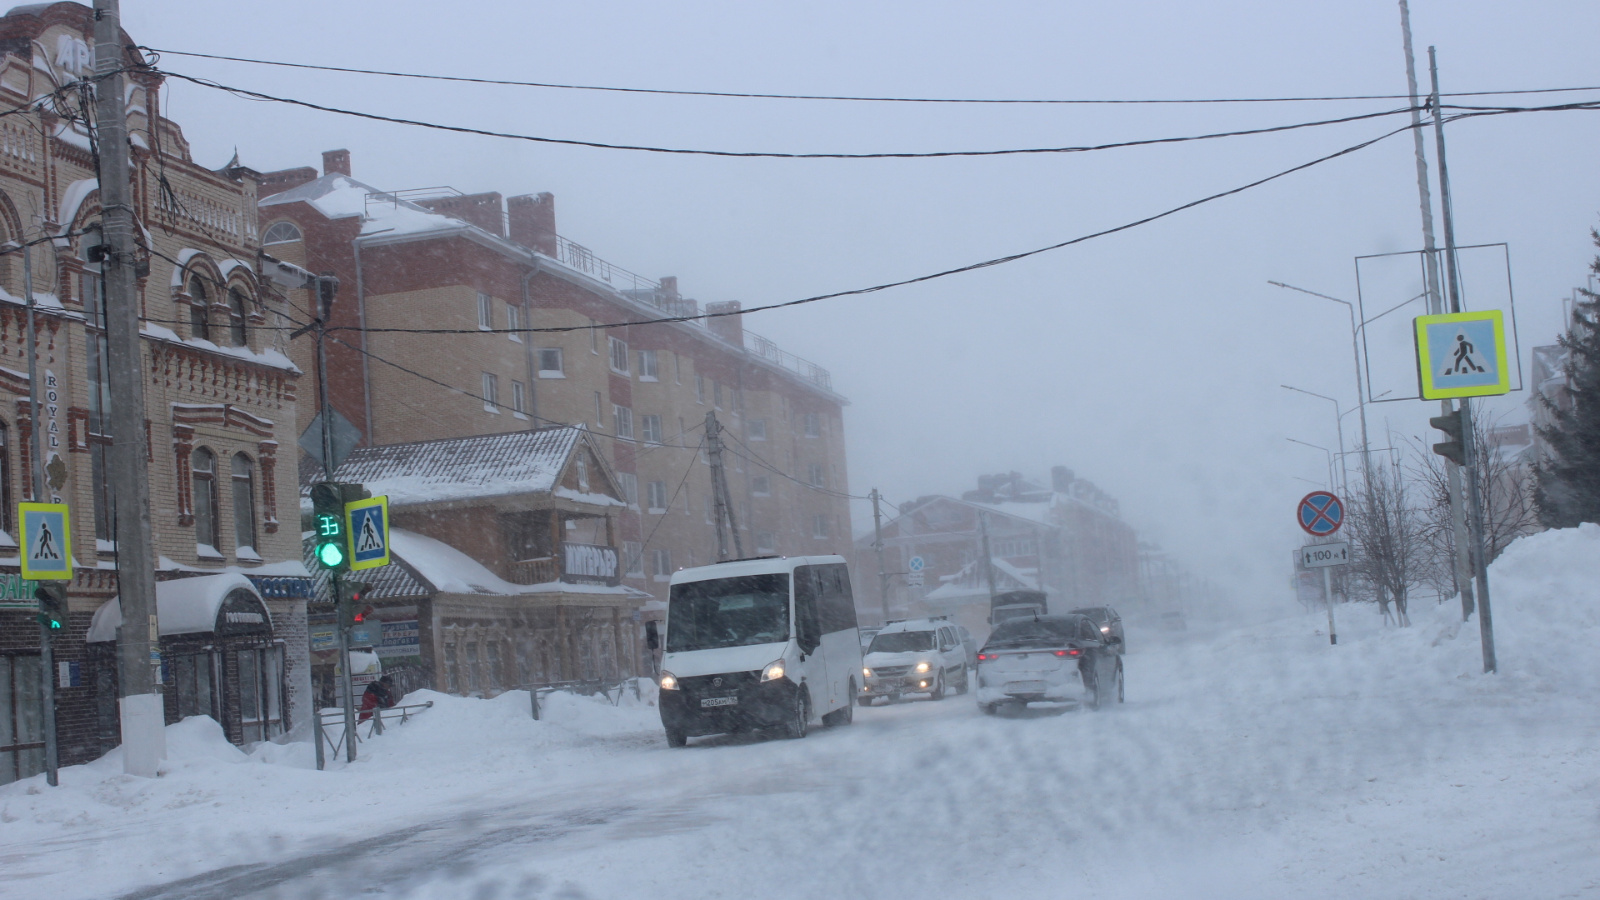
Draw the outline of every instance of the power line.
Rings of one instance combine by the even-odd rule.
[[[279,61],[156,48],[140,45],[134,48],[156,56],[152,64],[159,62],[159,55],[171,55],[288,68],[462,83],[616,93],[702,97],[883,103],[1016,105],[1096,105],[1231,104],[1384,100],[1410,100],[1409,95],[1388,94],[1222,98],[1106,99],[1028,98],[955,98],[774,93],[669,89],[508,80],[463,76],[454,76]],[[1464,92],[1440,94],[1445,97],[1500,96],[1600,90],[1600,86]]]
[[[274,102],[364,119],[451,132],[548,144],[600,149],[731,158],[821,159],[861,160],[866,159],[903,159],[981,157],[1078,153],[1266,134],[1346,123],[1411,113],[1411,106],[1377,112],[1253,129],[1074,146],[945,151],[848,153],[830,152],[802,153],[767,151],[738,151],[611,143],[530,135],[464,126],[455,126],[347,109],[230,86],[207,79],[164,70],[151,69],[153,73],[264,102]]]
[[[665,508],[666,512],[662,513],[648,534],[641,543],[641,555],[653,539],[654,535],[665,522],[676,500],[682,491],[699,458],[699,453],[705,442],[703,436],[690,459],[684,475]],[[641,556],[641,566],[643,561]]]
[[[870,496],[856,495],[830,489],[808,482],[786,473],[764,459],[737,436],[729,434],[730,439],[744,449],[749,455],[730,448],[729,452],[814,492],[841,499],[862,500],[871,500]]]

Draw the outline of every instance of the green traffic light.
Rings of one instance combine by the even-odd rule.
[[[344,549],[340,544],[331,542],[321,544],[317,547],[316,554],[319,561],[326,568],[336,568],[343,564],[345,557]]]

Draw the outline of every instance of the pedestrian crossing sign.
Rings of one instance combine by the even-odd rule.
[[[1418,370],[1421,396],[1425,400],[1501,395],[1510,392],[1510,373],[1507,361],[1508,354],[1503,312],[1497,310],[1422,316],[1414,319]]]
[[[350,550],[349,557],[351,571],[385,566],[390,563],[388,506],[387,495],[351,502],[345,506],[346,524]]]
[[[24,579],[37,580],[71,580],[73,576],[71,557],[70,516],[67,504],[23,502],[18,504],[23,542],[21,557],[21,573]]]

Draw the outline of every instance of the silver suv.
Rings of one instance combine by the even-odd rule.
[[[924,618],[892,621],[875,635],[863,659],[863,685],[857,701],[863,706],[870,706],[876,697],[887,697],[892,703],[903,694],[926,693],[931,700],[942,700],[948,688],[954,688],[957,693],[965,693],[969,688],[973,662],[969,657],[968,638],[964,639],[964,629],[948,620]]]

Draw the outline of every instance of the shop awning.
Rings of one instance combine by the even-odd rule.
[[[157,582],[157,610],[160,636],[227,631],[232,626],[247,630],[271,630],[270,614],[252,582],[242,574],[229,573]],[[123,621],[119,598],[113,598],[101,606],[95,613],[86,637],[87,642],[113,642]]]

